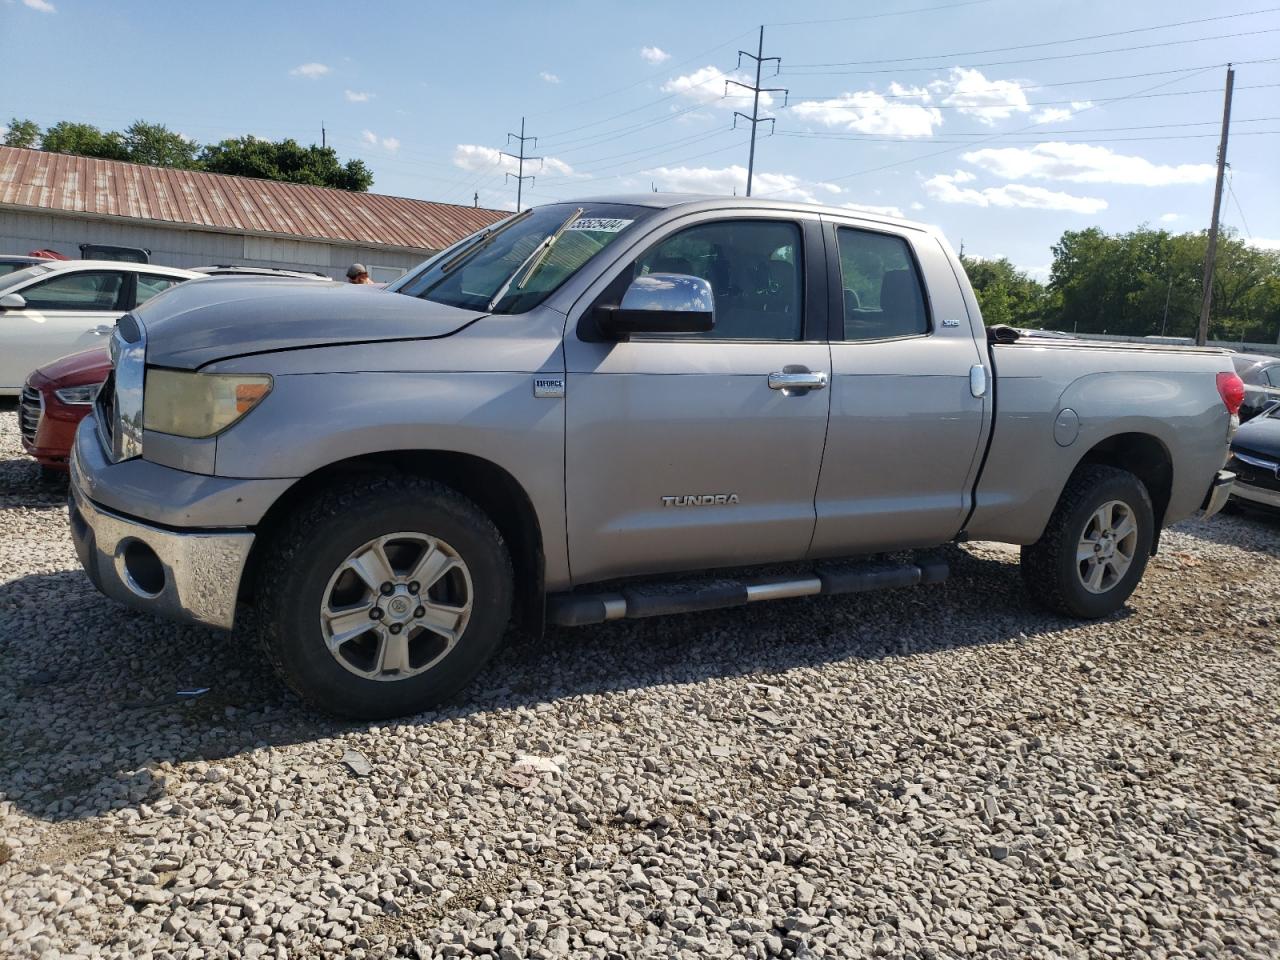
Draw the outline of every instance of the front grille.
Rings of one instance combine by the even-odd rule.
[[[1240,482],[1252,486],[1280,492],[1280,468],[1261,466],[1255,463],[1249,463],[1242,460],[1237,456],[1233,456],[1228,465],[1228,469],[1235,473]],[[1275,463],[1271,457],[1254,454],[1246,452],[1245,455],[1255,460],[1260,460],[1267,463]]]
[[[112,371],[98,390],[94,403],[95,416],[99,432],[107,451],[112,450],[112,444],[114,424],[114,371]]]
[[[21,395],[19,407],[19,424],[21,435],[26,442],[34,444],[38,431],[43,411],[43,399],[41,393],[37,390],[28,386],[24,386]]]

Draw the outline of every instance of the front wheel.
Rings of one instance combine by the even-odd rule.
[[[440,703],[467,684],[497,649],[509,619],[513,586],[510,559],[498,530],[482,511],[450,487],[412,476],[363,477],[329,489],[300,508],[266,550],[258,569],[263,649],[286,683],[322,710],[358,719],[381,719],[419,712]]]
[[[1147,489],[1139,479],[1127,470],[1101,465],[1085,465],[1074,471],[1039,541],[1021,549],[1021,571],[1030,595],[1044,606],[1060,614],[1087,619],[1103,618],[1121,608],[1139,583],[1149,558],[1154,534],[1154,512]]]

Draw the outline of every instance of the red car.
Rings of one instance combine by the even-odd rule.
[[[22,390],[19,407],[19,423],[24,449],[39,462],[42,473],[66,472],[76,429],[81,420],[90,413],[98,388],[110,372],[110,358],[106,347],[96,347],[55,360],[30,374]]]

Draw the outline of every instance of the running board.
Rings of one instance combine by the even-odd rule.
[[[578,592],[553,595],[549,599],[548,610],[550,622],[563,626],[581,626],[621,619],[633,619],[727,608],[762,601],[810,596],[854,593],[938,583],[947,579],[950,569],[944,560],[930,558],[908,563],[853,561],[823,561],[801,574],[790,575],[650,582],[621,586],[610,592]]]

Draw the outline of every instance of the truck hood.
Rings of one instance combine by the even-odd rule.
[[[385,291],[374,286],[272,278],[211,278],[180,283],[134,311],[147,330],[147,364],[193,370],[220,359],[289,349],[368,342],[440,338],[458,331],[484,314]]]

